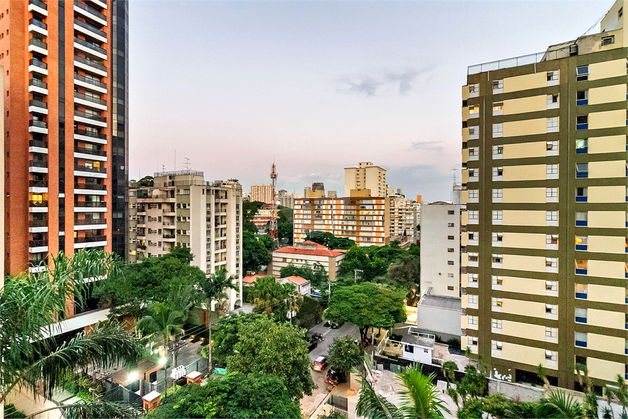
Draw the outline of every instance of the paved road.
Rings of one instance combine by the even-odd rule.
[[[324,341],[320,342],[316,348],[309,353],[310,358],[313,362],[319,355],[328,355],[329,347],[335,337],[348,335],[359,339],[360,336],[358,327],[352,324],[345,324],[341,327],[337,329],[325,328],[322,323],[310,329],[309,334],[316,333],[321,333],[326,337]],[[311,372],[314,382],[318,388],[314,389],[312,396],[305,396],[301,401],[302,416],[307,419],[312,415],[318,406],[324,399],[329,392],[325,380],[326,370],[320,372],[312,370]]]

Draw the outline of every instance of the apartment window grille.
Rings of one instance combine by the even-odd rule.
[[[469,87],[469,96],[471,97],[475,97],[479,96],[479,84],[470,84]]]
[[[556,234],[548,235],[550,234],[546,235],[546,244],[551,245],[557,245],[558,243],[558,235]]]
[[[502,202],[503,196],[503,189],[494,189],[493,188],[492,193],[493,202]]]
[[[499,233],[495,232],[496,233],[492,233],[492,238],[493,243],[501,243],[503,240],[503,233]]]
[[[548,338],[557,338],[558,330],[557,328],[547,327],[545,327],[545,336]]]
[[[552,187],[550,188],[546,188],[546,202],[558,202],[558,188],[556,187]]]
[[[588,163],[577,163],[576,166],[576,178],[588,178],[588,172],[589,174],[588,167]]]
[[[551,132],[558,132],[559,124],[558,126],[559,122],[558,117],[550,117],[552,118],[547,118],[546,129],[548,133]]]
[[[576,68],[576,73],[577,81],[584,81],[588,80],[589,72],[589,67],[588,65],[586,66],[581,66]]]
[[[583,105],[587,105],[588,103],[588,90],[583,90],[581,91],[577,91],[576,96],[576,105],[578,106]]]
[[[478,338],[477,337],[469,336],[468,339],[468,344],[471,346],[477,346],[478,342]]]
[[[492,212],[492,216],[493,224],[501,224],[503,220],[503,211],[501,210],[493,210]]]
[[[492,275],[492,281],[493,289],[501,289],[501,288],[503,284],[503,277],[501,276]]]
[[[546,174],[548,179],[554,179],[558,178],[558,164],[547,164],[546,167]]]
[[[588,151],[588,139],[584,138],[586,139],[576,139],[576,153],[579,154],[586,154]]]
[[[503,123],[497,123],[493,124],[493,138],[498,138],[503,136]]]
[[[476,181],[479,175],[479,169],[475,168],[469,168],[469,178],[470,182],[472,179]]]
[[[472,126],[467,128],[469,128],[469,139],[471,140],[478,139],[479,137],[479,131],[477,126]]]
[[[468,253],[468,258],[469,262],[471,262],[477,264],[479,260],[479,254],[477,253]]]
[[[500,319],[492,319],[492,329],[496,329],[501,331],[502,327],[502,320]]]
[[[503,167],[494,167],[492,168],[493,174],[493,180],[501,180],[501,179],[503,176]]]
[[[557,268],[557,258],[545,258],[545,264],[547,273],[548,272],[556,272]]]
[[[472,273],[468,275],[469,283],[470,284],[478,284],[478,282],[479,274]]]
[[[546,148],[547,154],[548,156],[553,155],[558,155],[558,142],[559,141],[556,140],[552,141],[546,141]]]
[[[503,347],[503,343],[498,341],[492,341],[492,347],[493,351],[496,351],[501,352]]]
[[[479,190],[475,189],[470,189],[469,192],[469,199],[472,200],[477,200],[479,196]]]
[[[545,357],[546,361],[558,362],[557,361],[558,353],[559,352],[546,350],[545,353]]]
[[[551,226],[557,226],[558,224],[558,211],[546,211],[546,225]]]
[[[504,81],[502,80],[494,80],[493,83],[493,93],[502,93],[503,91],[503,85]]]
[[[556,305],[546,304],[546,308],[545,309],[546,315],[556,315],[558,310],[558,306]]]
[[[479,317],[477,316],[468,316],[468,324],[471,325],[476,326],[478,325]],[[469,297],[471,297],[470,295]]]
[[[477,306],[478,304],[478,299],[479,299],[478,295],[470,294],[468,296],[468,302],[470,305]]]
[[[547,95],[547,109],[551,109],[558,108],[559,105],[558,100],[558,94],[549,94],[551,95]]]
[[[547,79],[548,85],[553,85],[558,84],[559,80],[559,70],[555,70],[553,71],[548,71],[547,74]]]
[[[504,114],[503,113],[503,105],[504,105],[503,101],[498,101],[500,102],[494,102],[493,105],[493,115],[495,116]]]
[[[479,211],[477,210],[470,210],[469,212],[468,210],[469,220],[470,221],[478,221],[479,217]]]
[[[601,46],[605,46],[609,45],[614,44],[614,39],[615,41],[614,35],[612,35],[608,36],[602,37],[601,42]]]
[[[469,107],[469,116],[472,117],[478,117],[479,115],[479,105],[472,105],[470,106]]]
[[[468,236],[470,241],[477,241],[479,236],[479,232],[468,232]]]
[[[497,308],[501,309],[503,305],[503,299],[501,298],[492,298],[492,306],[493,308]]]

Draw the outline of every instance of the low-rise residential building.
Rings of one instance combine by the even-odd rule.
[[[377,354],[395,358],[399,358],[424,364],[432,364],[435,336],[431,334],[420,333],[416,327],[410,326],[401,326],[394,329],[392,334],[386,334],[386,336],[377,346]]]
[[[293,276],[295,275],[283,278],[276,279],[279,284],[285,284],[289,283],[295,286],[297,291],[302,295],[310,295],[311,286],[310,281],[303,278],[299,276]]]
[[[301,267],[307,264],[312,267],[316,264],[320,264],[325,270],[330,280],[335,280],[337,271],[345,256],[344,252],[329,249],[322,245],[309,241],[305,241],[294,245],[280,248],[273,252],[272,261],[272,268],[268,270],[275,276],[279,276],[282,268],[292,264],[296,267]]]
[[[448,340],[453,338],[460,339],[461,333],[461,323],[460,319],[461,309],[461,298],[455,297],[433,295],[428,292],[422,296],[417,305],[417,326],[419,331],[423,333],[429,333],[437,335],[443,340]]]
[[[226,269],[229,275],[235,275],[239,282],[242,275],[242,187],[235,178],[224,181],[205,182],[203,172],[184,170],[185,171],[155,173],[154,186],[133,188],[129,188],[129,263],[135,263],[146,257],[168,254],[176,246],[189,248],[194,257],[192,264],[199,267],[205,274],[210,274],[222,267]],[[241,281],[238,290],[226,290],[231,310],[236,305],[241,305]]]

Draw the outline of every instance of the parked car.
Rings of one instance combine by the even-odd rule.
[[[312,363],[314,371],[322,371],[326,368],[328,361],[328,360],[327,356],[320,356]]]

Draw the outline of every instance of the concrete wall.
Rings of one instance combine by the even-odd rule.
[[[430,332],[438,335],[443,339],[448,339],[452,337],[460,338],[461,332],[461,314],[460,310],[452,310],[433,306],[419,305],[417,308],[417,326],[420,331]]]

